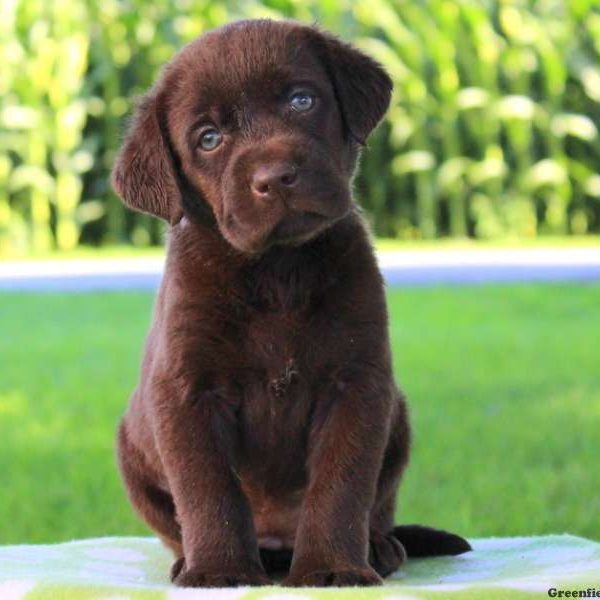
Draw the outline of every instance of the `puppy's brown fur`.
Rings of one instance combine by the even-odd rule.
[[[243,21],[204,35],[179,52],[141,104],[113,171],[113,185],[128,206],[159,216],[170,223],[167,263],[144,356],[141,379],[119,430],[118,451],[121,471],[133,506],[176,555],[171,577],[180,586],[218,586],[269,583],[272,572],[289,569],[287,585],[337,585],[378,584],[410,554],[459,553],[470,548],[459,536],[415,526],[393,527],[396,488],[409,454],[409,430],[404,399],[393,382],[383,282],[363,223],[351,198],[350,184],[360,146],[383,116],[390,100],[391,82],[380,66],[357,50],[316,29],[291,22]],[[215,148],[202,148],[207,130],[221,137]]]

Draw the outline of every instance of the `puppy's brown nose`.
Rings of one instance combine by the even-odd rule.
[[[269,197],[286,191],[295,185],[297,180],[297,170],[293,164],[285,162],[267,164],[258,166],[252,175],[251,188],[255,196],[265,199]]]

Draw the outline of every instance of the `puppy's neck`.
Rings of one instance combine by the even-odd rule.
[[[340,275],[339,261],[352,260],[351,256],[360,248],[366,249],[364,242],[368,243],[360,218],[354,214],[338,223],[318,237],[300,246],[273,246],[261,255],[243,254],[231,246],[216,229],[185,217],[170,229],[166,277],[176,278],[185,293],[191,297],[217,295],[227,299],[235,299],[255,309],[263,311],[286,311],[307,309],[324,294]]]

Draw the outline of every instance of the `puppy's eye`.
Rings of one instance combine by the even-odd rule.
[[[210,151],[215,149],[221,144],[222,140],[222,135],[216,128],[212,127],[204,130],[201,135],[199,139],[199,144],[202,149],[206,151]]]
[[[305,92],[296,92],[290,96],[289,102],[290,106],[294,111],[299,112],[305,112],[311,109],[315,102],[315,97]]]

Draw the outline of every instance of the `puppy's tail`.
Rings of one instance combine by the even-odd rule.
[[[393,529],[393,534],[401,543],[404,547],[409,558],[416,557],[425,557],[445,555],[458,555],[472,550],[471,545],[463,538],[455,534],[445,531],[419,525],[403,525],[397,526]]]

